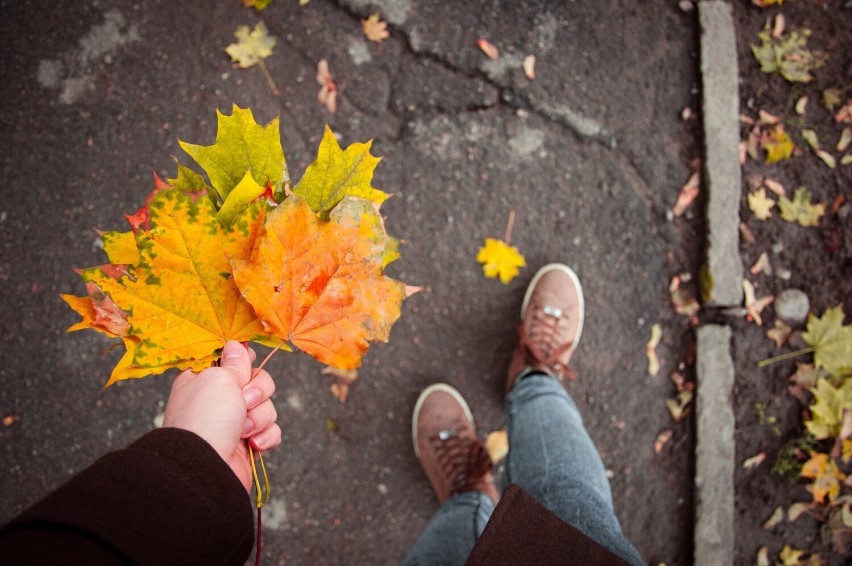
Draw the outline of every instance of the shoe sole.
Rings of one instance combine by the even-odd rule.
[[[421,393],[415,405],[412,420],[412,440],[415,453],[419,460],[420,456],[417,440],[417,424],[420,410],[427,397],[433,393],[439,391],[447,393],[460,404],[473,429],[475,430],[475,425],[473,417],[469,407],[465,400],[457,390],[451,386],[443,383],[438,383],[429,386]]]
[[[551,263],[539,269],[528,286],[522,304],[520,320],[524,320],[526,310],[534,289],[541,278],[547,273],[554,270],[559,270],[569,276],[577,289],[579,300],[579,321],[576,335],[571,348],[568,352],[573,353],[579,343],[583,328],[584,322],[584,299],[582,286],[577,275],[571,268],[566,265],[558,263]]]

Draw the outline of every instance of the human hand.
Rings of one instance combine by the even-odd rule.
[[[252,380],[254,352],[235,341],[229,341],[223,348],[220,366],[206,369],[197,374],[187,370],[180,374],[174,381],[165,411],[163,426],[179,428],[195,433],[209,443],[230,467],[246,489],[251,491],[252,477],[247,443],[251,442],[253,448],[263,453],[279,445],[281,441],[281,428],[275,423],[277,414],[270,398],[276,386],[267,371],[260,370]]]

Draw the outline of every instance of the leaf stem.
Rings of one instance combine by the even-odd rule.
[[[510,243],[515,216],[515,209],[510,209],[505,235],[504,241],[508,246]]]
[[[286,341],[283,341],[277,346],[268,354],[257,368],[255,368],[252,374],[251,379],[253,379],[272,357],[278,351],[286,344]]]
[[[277,87],[263,60],[264,59],[259,59],[258,63],[272,91],[275,96],[280,96],[280,92]]]
[[[766,367],[768,365],[781,361],[794,358],[804,354],[814,352],[816,349],[816,347],[810,347],[802,349],[796,351],[790,352],[777,356],[760,361],[757,365],[760,368]]]

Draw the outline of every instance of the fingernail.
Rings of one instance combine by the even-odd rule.
[[[254,428],[254,424],[252,420],[248,418],[246,418],[243,428],[243,434],[247,434],[251,432]]]
[[[238,343],[234,342],[228,342],[223,349],[222,358],[223,360],[236,359],[240,358],[245,354],[246,350],[243,346]]]
[[[257,435],[252,437],[249,441],[254,449],[258,451],[261,451],[265,449],[265,445],[266,443],[263,435]]]
[[[244,396],[247,407],[253,407],[261,398],[261,392],[258,388],[254,387],[250,387],[244,391]]]

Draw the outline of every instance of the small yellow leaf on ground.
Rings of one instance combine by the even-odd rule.
[[[523,255],[514,247],[508,245],[501,240],[490,238],[486,238],[484,246],[481,247],[477,255],[477,261],[483,264],[483,272],[485,277],[492,278],[498,277],[503,284],[509,283],[518,273],[520,268],[526,265]]]
[[[812,149],[819,149],[820,145],[817,134],[814,130],[808,129],[804,129],[801,131],[801,135]]]
[[[790,137],[784,130],[783,124],[778,124],[771,130],[762,134],[760,138],[761,147],[766,151],[766,163],[770,164],[789,159],[792,155],[795,146]]]
[[[758,550],[756,558],[756,566],[770,566],[770,562],[768,552],[768,547],[764,546]]]
[[[778,203],[781,217],[788,222],[796,222],[805,227],[818,225],[820,219],[824,214],[826,205],[822,203],[811,204],[811,193],[804,187],[800,187],[795,192],[792,200],[787,199],[784,195],[780,197]]]
[[[771,209],[776,205],[775,201],[766,196],[766,191],[763,187],[747,195],[747,200],[749,208],[757,219],[763,221],[768,219],[772,216]]]
[[[496,463],[505,458],[509,449],[507,429],[503,428],[498,430],[490,432],[487,436],[485,442],[485,447],[493,463]]]
[[[836,161],[835,157],[826,151],[821,149],[816,150],[816,154],[829,168],[834,169],[836,168]]]
[[[808,101],[808,95],[800,97],[795,106],[795,110],[797,114],[801,116],[804,115]]]
[[[259,22],[251,31],[248,25],[239,26],[234,34],[239,42],[228,45],[225,50],[226,52],[239,67],[246,68],[253,66],[263,59],[270,56],[273,48],[276,43],[276,39],[268,34],[267,28],[263,22]]]
[[[846,128],[843,129],[843,130],[836,146],[836,151],[842,152],[846,150],[852,142],[852,128]]]
[[[362,20],[362,28],[365,35],[370,41],[379,43],[388,38],[389,34],[386,22],[380,20],[378,14],[372,14],[366,19]]]

